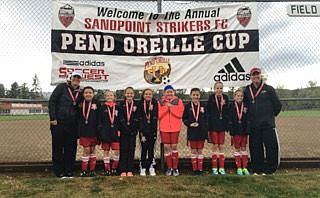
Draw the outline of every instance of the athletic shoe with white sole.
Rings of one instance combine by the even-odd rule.
[[[150,176],[156,176],[156,173],[154,168],[152,166],[150,169],[149,167],[149,172]]]

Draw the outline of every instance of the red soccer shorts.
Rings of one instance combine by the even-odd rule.
[[[179,132],[160,132],[161,139],[161,143],[166,144],[178,144],[179,134]]]
[[[80,139],[79,144],[84,147],[88,147],[98,145],[99,143],[99,142],[96,137],[80,137]]]
[[[216,144],[223,145],[225,140],[225,131],[210,131],[209,134],[209,136],[211,143]]]
[[[203,149],[204,147],[204,142],[206,141],[202,140],[198,140],[198,141],[193,140],[189,140],[190,148],[193,149]]]
[[[102,143],[102,144],[101,146],[102,150],[106,151],[110,151],[110,147],[112,150],[120,150],[120,143],[118,142],[114,142],[110,143]]]
[[[240,149],[242,147],[246,147],[247,143],[248,135],[237,135],[233,136],[233,142],[234,146],[236,149]]]

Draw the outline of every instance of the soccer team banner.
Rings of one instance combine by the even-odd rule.
[[[249,71],[251,67],[259,67],[259,36],[256,3],[239,3],[169,12],[158,14],[90,4],[81,4],[73,2],[53,1],[52,36],[52,75],[51,84],[64,83],[68,74],[75,70],[81,70],[83,77],[83,85],[90,85],[96,88],[122,89],[128,86],[132,86],[137,89],[150,88],[160,88],[167,84],[172,84],[175,88],[212,87],[215,81],[221,81],[227,86],[241,86],[248,83],[250,79]]]

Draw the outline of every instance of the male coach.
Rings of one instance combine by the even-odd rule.
[[[251,79],[252,83],[245,88],[244,95],[244,100],[247,105],[249,114],[249,119],[251,131],[249,138],[249,146],[250,150],[251,162],[253,173],[258,174],[270,174],[274,173],[277,169],[279,165],[280,161],[280,150],[278,137],[276,128],[275,123],[275,117],[280,113],[282,105],[277,94],[272,86],[266,84],[262,79],[261,74],[261,70],[258,68],[252,68],[250,72]],[[264,148],[266,152],[266,158],[265,160]]]
[[[74,165],[77,147],[78,128],[77,127],[77,117],[79,114],[78,109],[78,105],[81,100],[82,96],[80,92],[80,87],[81,73],[74,71],[71,76],[67,81],[67,83],[62,83],[58,85],[54,90],[49,100],[50,129],[52,136],[52,154],[53,168],[54,172],[57,177],[72,177],[73,175]]]

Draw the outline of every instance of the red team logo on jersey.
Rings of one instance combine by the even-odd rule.
[[[73,7],[68,4],[65,5],[61,7],[60,8],[58,16],[59,16],[59,20],[63,26],[67,28],[73,21],[74,19],[74,15],[75,15]]]
[[[248,25],[251,19],[252,13],[251,15],[251,11],[249,7],[242,7],[238,9],[237,14],[237,19],[242,26],[245,27]]]

